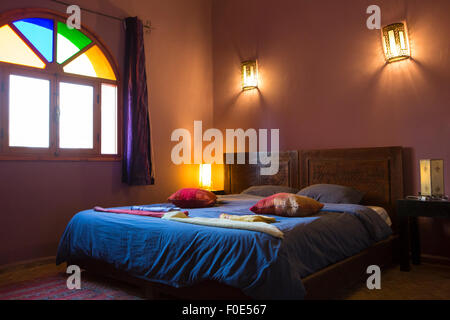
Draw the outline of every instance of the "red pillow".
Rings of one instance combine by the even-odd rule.
[[[168,201],[181,208],[199,208],[208,207],[214,205],[216,201],[217,197],[214,193],[203,189],[193,188],[184,188],[179,190],[173,194],[168,198]]]
[[[258,201],[255,205],[250,208],[251,211],[257,214],[269,214],[290,217],[302,217],[311,215],[323,208],[323,204],[311,198],[289,193],[279,193]]]

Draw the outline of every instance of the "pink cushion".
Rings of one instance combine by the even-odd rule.
[[[168,201],[181,208],[199,208],[208,207],[214,205],[218,197],[213,193],[209,191],[203,189],[193,188],[184,188],[179,190],[173,194],[168,198]]]
[[[315,200],[307,197],[289,193],[279,193],[258,201],[255,205],[250,208],[251,211],[257,214],[269,214],[290,217],[302,217],[311,215],[318,212],[325,205]]]

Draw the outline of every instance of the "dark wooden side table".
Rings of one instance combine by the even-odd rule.
[[[410,271],[410,255],[409,250],[411,247],[411,257],[412,263],[416,265],[420,264],[420,238],[417,219],[419,217],[450,217],[450,201],[425,201],[410,199],[402,199],[397,201],[399,221],[400,245],[400,270],[405,271]]]

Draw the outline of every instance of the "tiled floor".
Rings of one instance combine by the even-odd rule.
[[[353,300],[450,300],[450,267],[430,264],[423,264],[418,266],[412,264],[410,272],[404,272],[400,271],[398,266],[384,270],[381,277],[381,290],[369,290],[365,284],[359,285],[344,291],[340,299]]]
[[[38,278],[56,274],[58,273],[65,272],[66,268],[65,264],[59,265],[61,266],[56,266],[54,262],[55,258],[46,258],[41,261],[22,264],[21,265],[4,267],[0,268],[0,286],[3,286],[14,283],[19,282],[36,279]]]
[[[371,290],[367,289],[366,285],[362,284],[343,290],[341,295],[335,299],[354,300],[410,300],[423,299],[450,300],[450,267],[430,264],[423,264],[419,266],[412,266],[411,272],[400,272],[398,266],[393,267],[383,271],[381,278],[381,290]],[[12,268],[0,271],[0,286],[39,278],[58,273],[65,272],[65,265],[56,266],[50,261],[44,261],[44,262],[18,268]],[[120,286],[120,283],[115,282],[111,282],[111,286]]]

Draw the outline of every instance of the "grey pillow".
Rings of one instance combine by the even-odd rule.
[[[356,204],[360,203],[364,195],[364,193],[349,187],[339,185],[329,184],[316,184],[307,187],[299,191],[297,195],[307,196],[316,200],[323,203],[337,203]]]
[[[259,196],[263,197],[267,197],[278,193],[292,193],[294,194],[299,191],[298,189],[285,186],[269,185],[261,185],[259,186],[252,186],[241,192],[241,194],[246,194]]]

